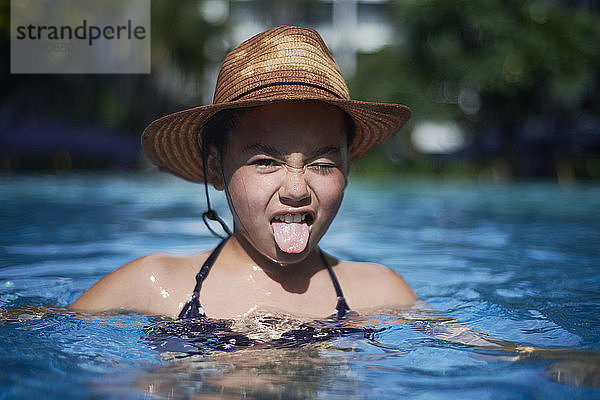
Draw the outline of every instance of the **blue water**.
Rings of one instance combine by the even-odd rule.
[[[341,258],[383,263],[400,272],[426,303],[438,312],[432,315],[413,310],[402,313],[378,313],[347,322],[352,329],[322,330],[334,334],[293,346],[218,347],[212,343],[232,332],[265,343],[299,324],[282,318],[259,318],[202,336],[202,346],[188,340],[170,322],[138,314],[78,315],[63,308],[103,275],[132,259],[151,252],[194,253],[217,244],[200,221],[204,205],[202,187],[160,174],[132,175],[72,174],[60,176],[0,176],[0,341],[0,398],[187,398],[204,395],[216,398],[333,398],[396,399],[402,396],[419,399],[474,398],[600,398],[600,184],[579,184],[561,188],[552,183],[524,183],[495,186],[462,181],[396,179],[373,182],[351,180],[341,211],[321,244],[325,250]],[[457,320],[505,344],[492,348],[444,333],[460,326]],[[214,192],[213,203],[225,214],[225,200]],[[526,354],[515,350],[514,345],[531,346],[540,349]],[[185,353],[195,346],[197,355]]]

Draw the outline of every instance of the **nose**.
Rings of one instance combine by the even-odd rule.
[[[281,202],[286,205],[298,207],[310,204],[311,197],[309,188],[305,176],[303,169],[299,170],[288,168],[285,174],[284,181],[283,181],[279,190],[279,197]]]

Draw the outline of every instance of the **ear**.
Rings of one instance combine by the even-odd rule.
[[[207,182],[214,185],[215,189],[220,191],[224,189],[224,185],[222,172],[221,159],[215,147],[211,147],[208,154],[207,161],[207,169],[206,174],[207,178]]]

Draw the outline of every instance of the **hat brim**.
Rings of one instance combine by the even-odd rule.
[[[219,111],[253,107],[285,101],[302,101],[311,100],[331,104],[346,112],[353,120],[355,129],[352,142],[349,147],[350,161],[355,161],[401,129],[411,115],[411,108],[396,104],[376,103],[345,99],[325,99],[321,97],[302,97],[294,96],[294,98],[278,98],[255,100],[241,100],[195,107],[170,114],[156,120],[148,125],[142,135],[142,146],[151,161],[160,168],[192,182],[204,182],[202,155],[202,131],[207,122]]]

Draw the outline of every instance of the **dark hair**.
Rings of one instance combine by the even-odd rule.
[[[347,145],[349,150],[351,144],[352,144],[355,134],[355,126],[356,128],[354,121],[350,115],[348,113],[343,110],[341,110],[342,112],[344,121],[343,121],[347,136]]]
[[[206,160],[211,147],[215,147],[222,160],[227,147],[229,134],[237,125],[242,109],[226,109],[218,112],[208,120],[204,127],[202,137],[202,157]],[[347,143],[349,147],[353,140],[355,132],[355,124],[353,120],[347,112],[341,110],[343,114],[344,124],[347,136]]]
[[[222,159],[226,148],[227,147],[229,134],[236,126],[241,112],[237,109],[228,109],[217,112],[214,116],[213,115],[204,126],[202,138],[202,155],[205,160],[211,147],[214,146],[218,153],[220,158]]]

